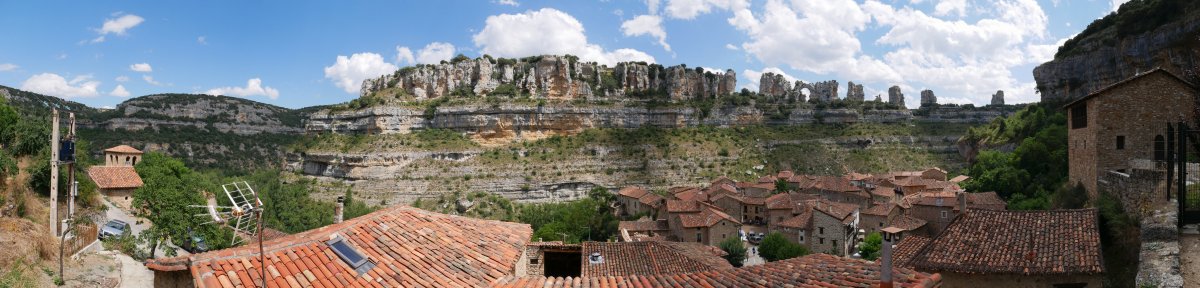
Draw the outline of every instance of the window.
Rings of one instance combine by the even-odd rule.
[[[1085,102],[1071,108],[1070,113],[1071,121],[1071,129],[1087,128],[1087,103]]]
[[[345,263],[361,275],[374,267],[374,263],[368,261],[367,257],[350,245],[351,244],[339,235],[328,241],[327,244]]]
[[[824,242],[825,239],[822,237],[819,238],[819,243],[822,244],[824,244],[825,240]]]
[[[1116,139],[1116,149],[1119,150],[1124,150],[1125,148],[1125,136],[1117,136]]]
[[[818,227],[819,231],[819,234],[823,235],[824,233],[824,227]]]
[[[837,240],[832,240],[832,245],[836,247],[838,244],[837,245]]]
[[[530,261],[531,264],[536,264],[534,265],[538,264],[540,259],[536,258],[531,258]]]
[[[940,211],[940,215],[942,219],[944,219],[948,218],[948,211]]]
[[[702,235],[701,233],[697,233],[696,236],[696,242],[702,242]]]
[[[878,226],[882,228],[884,224],[883,222],[879,222],[878,225]]]
[[[1161,134],[1154,137],[1154,161],[1166,161],[1166,154],[1165,152],[1166,142]]]

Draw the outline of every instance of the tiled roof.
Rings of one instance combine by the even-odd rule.
[[[960,175],[955,177],[954,177],[949,180],[950,182],[957,183],[963,182],[970,179],[970,177],[966,175]]]
[[[869,261],[839,257],[825,254],[813,254],[805,256],[734,269],[721,269],[692,273],[622,276],[587,277],[571,278],[521,277],[509,276],[492,283],[494,287],[541,287],[545,288],[568,287],[803,287],[874,287],[878,285],[880,265]],[[941,283],[941,275],[918,272],[911,269],[898,267],[893,269],[895,287],[938,287]]]
[[[823,199],[811,200],[809,204],[814,210],[820,211],[837,219],[842,220],[846,219],[853,214],[856,209],[858,209],[858,205],[828,201]]]
[[[137,188],[144,185],[142,180],[133,167],[127,166],[93,166],[88,169],[88,175],[99,188],[106,189],[122,189]]]
[[[907,215],[901,215],[892,221],[889,225],[905,230],[914,230],[922,227],[927,224],[927,221],[919,218],[911,217]]]
[[[748,205],[765,205],[765,202],[766,198],[760,197],[751,197],[747,196],[749,197],[743,197],[741,198],[742,202]]]
[[[127,145],[121,145],[113,147],[104,150],[104,152],[124,153],[129,154],[143,154],[143,152],[137,149]]]
[[[857,192],[862,189],[853,185],[846,179],[841,177],[821,176],[813,187],[814,188],[827,191],[842,192]]]
[[[773,210],[792,209],[792,203],[790,193],[778,193],[770,196],[764,200],[764,204],[766,205],[768,210]]]
[[[796,184],[795,187],[798,189],[807,189],[811,187],[816,184],[818,178],[811,176],[798,174],[788,178],[788,182]]]
[[[900,242],[896,244],[893,250],[893,263],[898,267],[902,267],[913,268],[907,265],[917,254],[917,253],[928,245],[933,239],[917,235],[904,235]]]
[[[1116,87],[1124,85],[1135,80],[1154,73],[1161,72],[1182,83],[1188,87],[1195,89],[1195,85],[1185,80],[1174,73],[1164,69],[1161,67],[1156,67],[1149,71],[1143,72],[1125,79],[1093,91],[1087,95],[1062,106],[1064,109],[1073,106],[1078,103],[1082,103],[1092,98],[1102,94],[1104,92]]]
[[[477,219],[441,214],[404,206],[396,206],[327,226],[265,242],[267,279],[270,287],[383,287],[479,287],[512,274],[531,234],[530,225]],[[260,280],[258,247],[254,244],[240,247],[147,262],[147,266],[153,269],[163,263],[186,260],[197,287],[235,287],[252,286]],[[335,234],[339,235],[376,265],[361,276],[345,262],[326,243]]]
[[[647,190],[641,187],[635,186],[629,186],[623,188],[619,190],[618,194],[622,196],[630,197],[631,198],[638,199],[644,196],[644,195],[649,194]]]
[[[890,214],[892,210],[896,208],[896,204],[890,202],[885,203],[876,203],[867,209],[861,211],[862,214],[874,215],[885,216]]]
[[[593,277],[598,276],[617,276],[691,273],[719,269],[729,269],[733,268],[728,262],[708,249],[676,242],[645,241],[641,242],[584,242],[582,252],[581,275]],[[603,257],[603,261],[599,263],[590,263],[588,256],[598,252]],[[705,245],[692,243],[701,246]]]
[[[767,183],[776,181],[778,178],[774,175],[767,175],[761,177],[756,180],[757,183]]]
[[[866,180],[874,177],[870,174],[864,174],[853,172],[850,173],[846,175],[847,180],[856,181]]]
[[[1033,275],[1093,274],[1103,273],[1104,269],[1100,245],[1097,209],[1033,211],[998,211],[978,209],[968,209],[967,213],[958,217],[936,238],[911,261],[910,265],[926,271],[940,271],[964,273],[999,273]]]
[[[976,193],[969,193],[965,194],[967,198],[968,205],[970,208],[974,208],[994,210],[1004,210],[1007,203],[998,196],[996,192],[980,192]]]
[[[667,211],[671,213],[679,213],[696,212],[700,212],[702,205],[698,201],[682,200],[667,200],[666,203]]]
[[[895,190],[894,188],[881,186],[878,186],[873,189],[869,192],[873,195],[875,195],[883,197],[893,197],[896,195]]]
[[[669,225],[667,220],[641,220],[637,221],[620,221],[618,225],[618,229],[623,230],[628,230],[632,232],[649,231],[664,231],[669,230]]]
[[[786,219],[778,223],[778,225],[784,227],[804,229],[809,227],[812,221],[811,220],[813,215],[811,209],[807,209],[800,214],[791,218]]]
[[[662,203],[664,199],[663,197],[653,193],[648,193],[638,199],[640,203],[650,206],[654,208],[658,208]]]
[[[685,228],[711,227],[717,224],[722,220],[730,221],[736,225],[739,223],[738,220],[723,212],[716,208],[710,207],[706,207],[699,213],[692,213],[679,215],[681,224]]]
[[[792,171],[788,170],[784,170],[777,173],[776,177],[780,179],[788,179],[795,175],[796,174]]]

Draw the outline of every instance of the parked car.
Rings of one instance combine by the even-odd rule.
[[[187,238],[184,242],[182,248],[190,253],[200,253],[208,251],[208,247],[204,238],[198,233],[189,228]]]
[[[112,236],[119,236],[123,235],[127,232],[130,232],[129,224],[123,221],[114,219],[109,221],[100,229],[99,233],[98,238],[103,239]]]

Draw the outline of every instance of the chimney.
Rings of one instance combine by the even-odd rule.
[[[957,200],[957,204],[956,208],[960,213],[964,213],[966,212],[967,204],[966,192],[957,192],[956,195]]]
[[[899,238],[903,230],[894,226],[890,226],[881,230],[883,240],[881,244],[882,248],[880,260],[881,265],[880,272],[881,278],[878,288],[893,288],[893,264],[892,259],[893,245],[900,240]]]
[[[343,220],[343,209],[345,197],[340,195],[337,199],[335,208],[334,213],[334,223],[341,223]]]

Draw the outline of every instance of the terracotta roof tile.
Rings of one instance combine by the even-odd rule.
[[[681,213],[696,212],[700,212],[702,206],[699,201],[683,200],[667,200],[666,203],[667,211],[671,213]]]
[[[970,177],[966,175],[960,175],[950,179],[949,181],[955,183],[960,183],[970,179]]]
[[[133,167],[127,166],[93,166],[88,169],[88,175],[99,188],[106,189],[127,189],[138,188],[144,185],[142,180]]]
[[[998,273],[1030,275],[1096,274],[1104,272],[1099,236],[1097,209],[1030,211],[998,211],[979,209],[969,209],[966,213],[953,220],[950,225],[911,261],[910,265],[926,271],[942,271],[964,273]]]
[[[858,192],[862,190],[861,188],[855,186],[848,180],[842,177],[824,176],[820,176],[813,188],[821,190],[837,192]]]
[[[738,220],[716,208],[705,206],[699,213],[692,213],[679,215],[683,228],[711,227],[717,224],[722,220],[730,221],[736,225],[740,225]]]
[[[883,216],[889,215],[893,209],[897,207],[895,203],[888,202],[886,203],[876,203],[867,209],[861,211],[862,214],[874,215]]]
[[[646,189],[636,186],[629,186],[623,188],[619,190],[618,195],[624,196],[636,199],[638,199],[644,196],[649,193]]]
[[[567,278],[530,277],[526,278],[509,276],[492,283],[492,287],[543,287],[547,288],[562,287],[807,287],[873,287],[878,284],[880,265],[869,261],[839,257],[823,254],[814,254],[807,256],[771,262],[762,265],[745,267],[734,269],[721,269],[687,273],[623,276],[606,276]],[[896,287],[938,287],[941,283],[941,275],[924,273],[905,268],[893,268]]]
[[[665,231],[669,230],[669,224],[667,220],[641,220],[637,221],[620,221],[618,225],[618,229],[623,230],[627,230],[631,232],[652,231]]]
[[[1006,202],[998,196],[996,192],[978,192],[976,193],[967,193],[966,195],[969,208],[974,208],[994,210],[1006,210]]]
[[[920,228],[927,224],[927,221],[922,219],[917,218],[906,215],[902,215],[892,221],[889,225],[908,231],[915,230]]]
[[[266,241],[268,279],[274,287],[297,287],[303,283],[298,278],[313,274],[323,286],[346,287],[379,287],[382,281],[393,286],[429,286],[478,287],[513,273],[517,260],[523,253],[531,233],[529,225],[477,219],[435,213],[398,205],[340,223]],[[199,276],[193,283],[199,287],[233,287],[233,279],[244,281],[258,278],[258,261],[256,244],[186,256],[193,275]],[[337,256],[325,242],[334,234],[338,234],[377,265],[367,274],[359,275]],[[160,264],[148,262],[147,266],[153,269]]]
[[[647,205],[653,208],[657,208],[664,204],[662,204],[665,199],[663,197],[653,193],[648,193],[638,199],[641,204]]]
[[[773,210],[792,209],[793,203],[790,193],[780,193],[772,195],[764,200],[764,204],[766,205],[768,210]]]
[[[907,265],[917,254],[921,250],[925,248],[927,244],[933,240],[929,238],[917,235],[904,235],[902,240],[897,244],[893,250],[893,263],[899,267],[913,268]]]
[[[670,274],[698,272],[719,269],[732,269],[733,267],[711,249],[707,249],[705,245],[693,243],[647,241],[649,242],[583,242],[582,256],[581,263],[583,276],[616,276]],[[598,253],[604,258],[601,263],[591,263],[588,258],[592,253]]]
[[[800,214],[791,218],[786,219],[776,224],[783,227],[804,229],[808,228],[811,224],[811,220],[813,215],[811,209],[807,209]]]
[[[124,153],[131,154],[143,154],[143,152],[142,151],[127,145],[121,145],[113,147],[104,150],[104,152]]]

